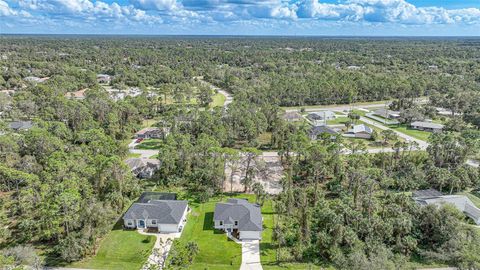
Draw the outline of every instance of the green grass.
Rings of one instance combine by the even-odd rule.
[[[127,158],[138,158],[142,155],[141,154],[137,153],[131,153],[129,152],[127,156]]]
[[[89,257],[79,262],[72,263],[69,267],[77,268],[100,269],[129,269],[136,270],[140,269],[147,259],[151,252],[155,242],[155,237],[142,235],[135,231],[125,230],[118,229],[120,230],[112,230],[102,241],[96,255],[92,257]]]
[[[227,238],[226,234],[213,228],[213,215],[216,202],[226,201],[226,197],[217,197],[206,203],[189,203],[192,210],[188,217],[187,222],[179,242],[182,244],[192,241],[197,243],[199,248],[199,252],[188,269],[196,269],[200,270],[207,269],[212,270],[219,269],[239,269],[242,255],[241,250],[241,246]],[[240,195],[236,197],[252,199],[251,195]]]
[[[139,149],[150,150],[159,149],[163,141],[159,139],[147,139],[143,141],[138,145],[134,148]]]
[[[226,98],[225,96],[219,93],[217,93],[213,96],[213,100],[211,104],[210,103],[210,107],[220,107],[224,105]]]
[[[347,117],[336,117],[336,118],[332,120],[328,120],[327,123],[327,125],[334,125],[343,124],[351,120]]]
[[[478,196],[472,193],[466,192],[462,192],[464,193],[459,193],[459,194],[467,196],[479,209],[480,207],[480,198],[478,194]]]
[[[430,132],[423,131],[409,128],[407,125],[403,124],[402,125],[396,126],[388,126],[392,129],[410,136],[420,140],[427,141],[431,134]]]

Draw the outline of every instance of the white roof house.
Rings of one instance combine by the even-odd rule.
[[[425,131],[436,132],[442,131],[444,127],[444,125],[436,123],[423,121],[415,121],[410,124],[410,125],[412,128]]]
[[[370,139],[372,135],[373,131],[370,127],[364,124],[358,124],[360,125],[355,125],[350,129],[347,132],[354,135],[354,137],[359,138]]]
[[[469,217],[478,225],[480,225],[480,209],[474,205],[472,201],[467,197],[463,195],[445,195],[435,190],[431,189],[429,190],[418,191],[413,193],[413,198],[418,204],[423,205],[429,205],[431,204],[439,206],[446,204],[450,204]]]

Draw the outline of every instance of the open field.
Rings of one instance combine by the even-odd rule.
[[[96,255],[85,259],[79,262],[73,263],[68,267],[94,269],[110,269],[115,270],[119,269],[132,270],[136,270],[140,269],[147,259],[152,249],[155,242],[155,237],[142,235],[134,231],[117,228],[108,233],[108,234],[102,241]]]

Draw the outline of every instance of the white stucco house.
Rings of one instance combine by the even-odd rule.
[[[214,228],[222,230],[231,235],[241,240],[260,240],[263,229],[262,223],[263,219],[261,213],[260,205],[250,203],[244,199],[228,199],[228,201],[224,203],[217,203],[214,212]]]
[[[130,207],[123,217],[124,225],[125,228],[136,229],[155,229],[162,233],[174,233],[182,231],[186,221],[188,210],[188,205],[187,201],[179,200],[158,200],[152,199],[142,203],[142,200],[131,205]]]

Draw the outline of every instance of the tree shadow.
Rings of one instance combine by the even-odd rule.
[[[203,225],[203,229],[204,231],[209,230],[214,230],[213,225],[213,219],[214,213],[212,212],[207,212],[206,211]]]

